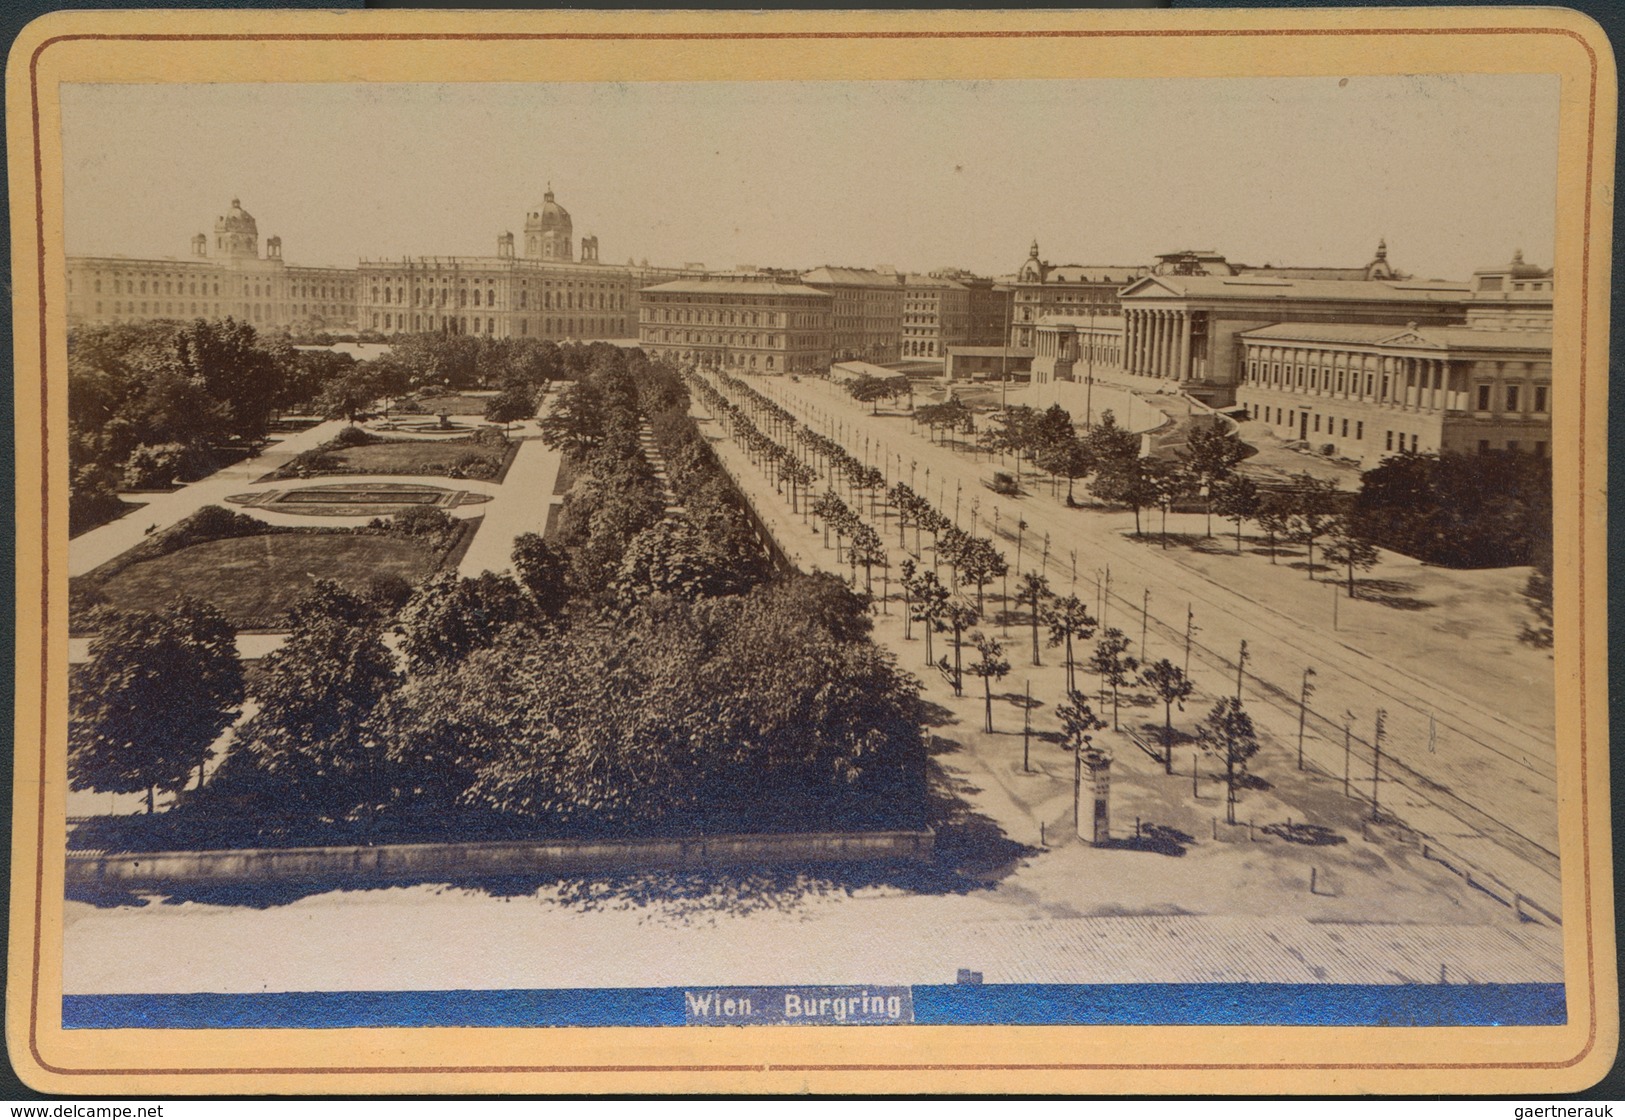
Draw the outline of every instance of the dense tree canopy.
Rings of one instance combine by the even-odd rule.
[[[359,813],[370,818],[388,799],[384,743],[375,713],[381,701],[398,687],[400,679],[393,655],[382,641],[381,619],[374,604],[327,581],[318,581],[313,592],[290,611],[292,628],[284,645],[263,660],[261,679],[252,694],[260,709],[238,729],[237,748],[222,767],[227,792],[249,793],[260,810],[338,822]]]
[[[1500,567],[1533,563],[1542,537],[1549,537],[1552,515],[1551,465],[1538,457],[1514,453],[1425,455],[1408,452],[1391,457],[1362,476],[1362,488],[1355,501],[1353,520],[1360,535],[1382,547],[1438,565],[1465,568]]]
[[[195,770],[201,785],[203,765],[213,756],[212,744],[235,718],[243,697],[243,678],[234,643],[236,634],[220,613],[208,604],[182,599],[162,613],[103,611],[90,644],[90,661],[70,677],[69,774],[71,788],[121,793],[146,791],[149,813],[157,790],[178,790]]]
[[[639,832],[898,823],[897,812],[917,811],[923,764],[913,681],[861,635],[862,603],[830,576],[816,576],[763,586],[746,595],[688,603],[665,596],[651,601],[616,627],[574,627],[533,642],[500,644],[435,677],[433,687],[407,686],[391,705],[401,758],[451,760],[451,770],[469,777],[462,804],[563,827]],[[846,622],[832,626],[827,611],[807,612],[808,601],[823,603]]]
[[[184,323],[169,321],[77,328],[70,333],[68,366],[70,505],[74,530],[88,527],[119,511],[112,490],[119,485],[167,485],[174,477],[197,478],[217,466],[219,451],[229,445],[253,444],[264,437],[273,410],[284,405],[298,366],[297,353],[284,343],[265,341],[249,326],[229,319]]]
[[[515,540],[512,575],[439,573],[413,589],[389,588],[363,598],[324,581],[291,611],[287,643],[263,661],[251,693],[259,711],[240,728],[232,752],[201,792],[193,818],[213,842],[323,843],[336,836],[583,835],[913,826],[922,822],[925,781],[917,682],[871,641],[868,602],[834,576],[774,575],[742,500],[689,415],[688,388],[673,370],[612,346],[560,351],[565,371],[579,376],[553,429],[569,446],[571,486],[548,538],[528,533]],[[368,531],[442,533],[447,517],[427,509],[370,526]],[[387,644],[383,610],[395,612]]]

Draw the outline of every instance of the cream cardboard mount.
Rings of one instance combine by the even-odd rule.
[[[1602,31],[1561,9],[1215,13],[58,13],[29,25],[7,72],[17,381],[17,716],[7,1046],[25,1082],[62,1094],[573,1092],[1537,1093],[1579,1090],[1607,1072],[1618,1041],[1606,725],[1604,423],[1617,74]],[[1550,644],[1541,644],[1537,547],[1489,569],[1307,541],[1194,498],[1133,511],[1092,478],[987,445],[1021,406],[1061,406],[1095,450],[1109,410],[1138,473],[1230,430],[1253,449],[1243,471],[1279,495],[1343,485],[1402,451],[1484,454],[1487,501],[1551,462]],[[210,609],[173,607],[176,593],[211,601],[234,626],[248,681],[193,763],[172,761],[216,701],[183,669],[115,677],[112,664],[198,665]],[[583,494],[612,475],[665,510],[614,546],[616,584],[582,588]],[[419,592],[384,643],[374,597],[440,567],[526,576]],[[154,479],[173,433],[257,452]],[[318,575],[337,581],[314,611],[349,636],[324,648],[284,610]],[[668,560],[718,543],[726,584],[682,585]],[[463,626],[479,593],[524,616],[495,652],[492,620]],[[334,680],[370,663],[378,692],[341,714]],[[572,575],[509,558],[526,533],[544,534]],[[617,429],[616,454],[651,469],[616,475],[586,446]],[[269,401],[260,382],[299,367],[317,380]],[[344,802],[334,774],[377,784]]]

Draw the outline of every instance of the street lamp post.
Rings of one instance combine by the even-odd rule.
[[[1092,304],[1089,314],[1089,325],[1090,337],[1086,347],[1087,360],[1086,369],[1086,428],[1093,429],[1092,414],[1093,358],[1093,340],[1094,312]]]
[[[1142,604],[1142,626],[1141,659],[1142,664],[1147,662],[1146,644],[1148,628],[1148,611],[1150,595],[1150,589],[1146,588],[1143,595]]]
[[[1307,700],[1313,694],[1314,688],[1309,679],[1317,675],[1312,667],[1306,667],[1303,675],[1300,696],[1300,716],[1298,732],[1298,753],[1297,763],[1299,771],[1303,769],[1305,727],[1307,710]]]
[[[1386,710],[1379,708],[1376,713],[1373,741],[1374,752],[1372,786],[1372,820],[1378,819],[1380,811],[1379,802],[1380,764],[1382,742],[1385,731]]]
[[[1345,760],[1343,780],[1343,791],[1346,798],[1352,794],[1350,788],[1351,776],[1351,728],[1354,717],[1352,712],[1345,710],[1344,717],[1345,749]]]
[[[1023,745],[1023,773],[1030,772],[1029,757],[1029,750],[1031,726],[1030,722],[1031,700],[1030,678],[1025,685],[1024,718]]]
[[[1185,649],[1184,672],[1188,678],[1193,633],[1198,629],[1194,624],[1194,613],[1193,604],[1188,604],[1187,617],[1187,623],[1185,631]]]

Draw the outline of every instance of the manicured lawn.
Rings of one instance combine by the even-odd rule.
[[[417,399],[415,403],[421,407],[428,415],[469,416],[483,417],[490,397],[478,397],[461,394],[447,394]]]
[[[266,478],[285,479],[300,477],[299,471],[313,461],[336,464],[315,471],[315,475],[350,474],[382,474],[458,476],[451,473],[457,467],[464,477],[493,479],[497,477],[513,446],[488,440],[477,442],[470,437],[451,440],[387,440],[346,448],[323,448],[303,454]],[[467,460],[477,460],[486,467],[470,469]]]
[[[70,531],[70,539],[128,515],[128,514],[144,507],[148,503],[119,498],[119,508],[115,509],[109,507],[110,516],[74,526]]]
[[[331,453],[343,463],[347,472],[373,474],[440,474],[470,455],[477,455],[497,469],[506,455],[506,448],[476,445],[458,441],[403,440],[383,442],[345,449]]]
[[[414,584],[436,568],[436,555],[422,543],[392,537],[327,533],[267,534],[263,535],[208,541],[129,567],[104,581],[99,589],[112,606],[133,609],[154,609],[185,593],[215,604],[238,626],[278,629],[285,609],[309,591],[316,579],[330,579],[357,591],[365,591],[370,577],[397,575]]]

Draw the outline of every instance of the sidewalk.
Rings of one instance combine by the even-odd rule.
[[[1551,737],[1447,689],[1429,687],[1404,660],[1405,645],[1368,652],[1254,597],[1212,581],[1163,550],[1123,536],[1133,517],[1065,509],[1050,498],[1048,484],[1033,484],[1022,498],[994,497],[981,484],[995,467],[908,431],[906,416],[876,416],[826,383],[757,378],[749,383],[861,455],[867,438],[871,461],[917,478],[916,488],[951,517],[958,494],[961,524],[989,534],[1001,523],[1000,546],[1012,564],[1011,582],[1047,548],[1049,584],[1060,594],[1072,590],[1072,551],[1078,551],[1076,593],[1094,606],[1105,596],[1105,625],[1117,626],[1139,645],[1143,589],[1150,589],[1152,607],[1146,624],[1153,657],[1181,659],[1186,605],[1200,624],[1191,676],[1211,696],[1236,679],[1236,652],[1243,637],[1250,641],[1243,682],[1248,708],[1262,731],[1296,745],[1297,685],[1304,666],[1316,667],[1314,712],[1356,712],[1354,732],[1369,790],[1371,712],[1383,705],[1388,713],[1382,805],[1387,810],[1460,853],[1468,848],[1478,869],[1492,872],[1551,911],[1559,908],[1553,744]],[[1342,727],[1317,718],[1306,742],[1306,759],[1321,775],[1340,777],[1344,768]],[[1018,516],[1026,520],[1025,549],[1019,565],[1008,532]],[[1187,723],[1206,712],[1193,701]],[[1110,571],[1112,594],[1105,595],[1105,572]],[[1420,774],[1407,779],[1398,762]]]
[[[499,572],[511,569],[514,539],[526,532],[542,533],[546,524],[549,506],[554,500],[553,491],[563,454],[547,447],[538,437],[522,438],[507,475],[490,502],[477,506],[464,507],[456,512],[482,517],[481,525],[458,568],[463,576],[474,576],[486,571]]]
[[[256,480],[286,464],[297,455],[332,438],[345,424],[337,420],[325,422],[276,442],[259,456],[241,461],[169,494],[152,496],[143,507],[71,540],[69,544],[68,576],[81,575],[132,548],[150,534],[161,531],[209,504],[227,506],[228,495],[247,491]]]

